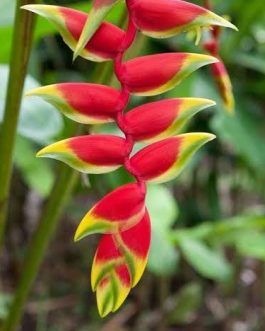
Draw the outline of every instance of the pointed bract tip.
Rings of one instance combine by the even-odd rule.
[[[57,6],[51,5],[33,4],[29,4],[19,7],[22,9],[27,10],[34,13],[45,16],[45,14],[46,14],[50,13],[55,14],[57,10]]]
[[[82,51],[84,47],[80,47],[78,42],[77,46],[74,51],[73,54],[72,62],[74,62],[80,54]]]
[[[206,103],[204,104],[207,104],[208,107],[215,106],[216,104],[217,103],[213,100],[209,99],[204,99],[202,100]]]
[[[36,7],[37,6],[39,5],[27,4],[29,5],[24,5],[20,7],[21,9],[26,10],[33,12]]]
[[[36,96],[50,95],[54,95],[56,92],[56,85],[46,85],[48,86],[44,86],[32,89],[28,91],[24,94],[25,97]]]
[[[179,136],[181,136],[189,141],[196,141],[205,140],[205,142],[208,142],[214,140],[216,137],[217,136],[211,133],[201,132],[193,132],[191,133],[186,133]]]
[[[210,55],[194,53],[188,53],[189,57],[189,60],[192,62],[201,62],[207,64],[211,64],[220,62],[219,59]]]
[[[36,157],[43,157],[42,150],[41,150],[36,153]]]
[[[66,151],[67,151],[67,146],[65,140],[63,140],[49,145],[40,150],[36,155],[38,157],[43,157],[54,158],[54,155],[57,153],[62,153]]]
[[[186,101],[188,105],[198,105],[204,107],[202,108],[207,108],[213,106],[217,105],[216,104],[216,102],[210,99],[202,98],[195,98],[191,97],[189,98],[185,98]]]
[[[236,31],[238,31],[238,28],[232,23],[227,19],[221,16],[217,15],[212,12],[208,12],[208,17],[209,17],[213,20],[213,24],[221,26],[226,28],[230,28]]]
[[[90,212],[89,211],[81,221],[76,230],[74,237],[74,241],[76,242],[84,238],[89,235],[99,233],[112,233],[117,230],[116,226],[110,222],[104,221],[92,216]]]

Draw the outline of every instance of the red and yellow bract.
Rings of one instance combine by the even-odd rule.
[[[186,32],[193,29],[197,29],[203,27],[208,27],[214,25],[232,28],[236,30],[235,26],[223,18],[204,8],[191,3],[179,0],[132,0],[132,16],[137,27],[144,33],[149,36],[157,38],[165,38],[173,36],[181,32]]]
[[[76,231],[75,238],[76,241],[81,239],[91,233],[115,233],[129,229],[140,221],[144,214],[145,210],[145,190],[137,183],[132,183],[120,187],[108,194],[93,207],[85,216],[79,225]]]
[[[39,96],[59,109],[65,116],[79,123],[88,124],[100,124],[114,121],[117,115],[117,106],[120,96],[120,92],[110,87],[98,84],[80,83],[62,83],[42,87],[32,90],[27,93],[28,96]]]
[[[75,50],[78,41],[84,27],[86,20],[90,20],[89,16],[82,12],[72,9],[64,7],[48,5],[26,5],[21,8],[34,12],[47,19],[55,25],[66,44],[73,50]],[[85,45],[80,55],[89,60],[100,62],[113,59],[116,57],[119,51],[119,47],[125,35],[124,31],[110,23],[103,22],[90,40]]]
[[[123,165],[126,154],[126,140],[120,137],[109,135],[89,135],[87,136],[83,136],[66,139],[47,146],[38,152],[37,156],[53,158],[64,162],[79,171],[84,173],[97,174],[109,172],[115,170],[122,165]]]

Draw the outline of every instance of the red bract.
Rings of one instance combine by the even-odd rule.
[[[193,155],[200,147],[209,141],[215,139],[214,135],[207,133],[189,133],[165,139],[150,145],[140,151],[130,159],[131,165],[138,176],[140,178],[144,181],[162,183],[171,180],[179,175],[179,174]]]
[[[38,14],[46,18],[55,25],[67,45],[73,50],[74,50],[76,46],[87,19],[89,20],[88,15],[73,9],[63,7],[46,5],[25,5],[23,8]],[[119,47],[125,35],[121,29],[109,23],[103,22],[88,43],[86,43],[80,55],[85,58],[90,60],[99,62],[109,60],[115,58],[119,50]]]
[[[127,128],[127,132],[132,136],[135,141],[147,141],[149,142],[159,140],[175,134],[184,126],[193,115],[202,110],[215,104],[212,100],[195,98],[178,98],[173,99],[167,99],[142,105],[128,112],[125,116],[125,121]]]
[[[75,240],[79,240],[91,233],[114,233],[126,230],[138,223],[143,216],[145,211],[145,192],[141,186],[137,184],[128,184],[120,187],[107,195],[92,208],[85,216],[78,227],[75,236]]]
[[[202,7],[195,5],[191,3],[179,0],[132,0],[132,16],[137,27],[146,34],[152,37],[161,38],[166,38],[181,32],[199,28],[200,27],[207,27],[211,25],[215,25],[228,27],[236,30],[235,26],[223,18]]]
[[[151,226],[149,216],[145,206],[146,182],[166,182],[178,176],[197,150],[210,140],[214,139],[215,135],[200,132],[175,135],[199,111],[215,104],[212,100],[195,98],[174,98],[144,104],[125,113],[131,94],[146,96],[158,95],[173,88],[194,71],[210,63],[227,104],[231,103],[229,93],[231,89],[223,64],[218,62],[217,46],[207,51],[214,56],[189,53],[169,53],[143,56],[123,62],[124,53],[132,45],[138,29],[151,36],[160,38],[172,36],[180,32],[215,25],[235,28],[232,24],[206,9],[187,2],[176,0],[125,0],[129,14],[127,32],[103,21],[107,13],[118,0],[94,0],[89,16],[73,10],[55,6],[37,5],[30,5],[23,7],[45,17],[56,25],[64,40],[74,51],[74,58],[78,55],[97,61],[113,59],[115,74],[121,86],[120,91],[106,86],[84,83],[55,84],[30,91],[29,95],[40,96],[55,106],[65,115],[75,121],[86,124],[96,124],[115,121],[123,133],[125,138],[109,135],[94,135],[71,138],[56,143],[42,149],[37,155],[59,159],[81,172],[92,173],[102,173],[112,171],[123,165],[130,174],[135,178],[135,182],[117,188],[105,196],[89,210],[80,223],[75,234],[76,241],[94,233],[102,234],[93,262],[91,278],[92,289],[96,292],[98,308],[101,317],[117,310],[140,279],[146,266],[151,238]],[[137,141],[154,142],[131,156],[134,146]]]
[[[211,56],[189,53],[166,53],[162,54],[152,55],[137,58],[129,61],[124,64],[125,77],[124,82],[131,93],[144,96],[150,96],[160,94],[173,88],[194,71],[201,67],[218,61],[217,59]]]
[[[63,140],[55,143],[44,148],[38,152],[37,156],[53,158],[64,162],[77,170],[86,173],[92,173],[96,174],[108,172],[116,169],[122,165],[126,156],[126,143],[125,139],[119,137],[108,135],[90,135],[88,136],[81,136]]]
[[[110,122],[114,121],[117,115],[117,106],[120,96],[120,92],[110,87],[96,84],[80,83],[61,83],[63,84],[58,84],[41,87],[30,91],[26,94],[29,96],[39,96],[59,109],[67,117],[77,122],[85,124],[96,124]]]

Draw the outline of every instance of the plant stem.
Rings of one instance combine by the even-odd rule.
[[[13,152],[14,148],[16,133],[23,88],[32,43],[33,31],[33,17],[31,13],[21,10],[20,7],[29,3],[35,3],[31,0],[17,0],[12,46],[10,65],[10,70],[3,121],[0,133],[0,184],[0,249],[3,243],[8,206],[8,200],[12,171]]]
[[[59,176],[53,190],[49,200],[45,208],[38,227],[33,237],[30,245],[28,248],[24,261],[23,269],[13,303],[6,320],[1,331],[14,331],[19,324],[28,295],[36,276],[50,240],[57,227],[62,212],[66,204],[77,181],[78,173],[70,168],[62,165],[59,172]]]

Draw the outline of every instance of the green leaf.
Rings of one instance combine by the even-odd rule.
[[[18,127],[18,133],[23,136],[41,144],[49,143],[55,136],[59,134],[63,127],[63,121],[61,115],[50,105],[41,99],[36,97],[30,98],[26,98],[24,97],[22,101],[20,117]],[[0,65],[0,78],[1,76],[0,85],[0,122],[2,121],[3,115],[6,92],[8,79],[9,67],[5,65]],[[28,75],[26,78],[24,91],[32,89],[40,86],[38,82],[35,79]]]
[[[262,57],[257,53],[253,55],[253,54],[238,53],[235,57],[235,61],[245,67],[259,72],[264,75],[265,73],[265,61],[264,57]]]
[[[174,309],[170,315],[169,319],[171,323],[189,323],[194,317],[197,311],[200,307],[203,300],[202,293],[202,286],[198,283],[190,283],[181,288],[177,295]]]
[[[148,264],[148,268],[155,273],[161,275],[171,274],[175,272],[179,258],[178,254],[169,237],[171,227],[176,221],[178,214],[178,209],[177,204],[169,190],[163,186],[149,185],[147,192],[146,204],[149,211],[152,224],[152,236],[151,247]]]
[[[12,295],[7,293],[1,292],[0,293],[0,320],[4,320],[7,317],[9,310],[13,297]]]
[[[243,256],[253,257],[259,259],[265,260],[265,233],[254,232],[252,231],[248,231],[243,234],[239,237],[237,238],[236,247],[239,253]]]
[[[211,124],[217,135],[225,141],[231,144],[235,149],[237,153],[242,156],[246,163],[254,170],[263,172],[265,165],[265,148],[264,144],[260,144],[261,141],[264,141],[265,136],[262,132],[262,126],[259,118],[252,113],[252,114],[244,110],[243,105],[240,111],[238,106],[237,108],[235,116],[228,116],[221,114],[216,115]]]
[[[29,187],[30,187],[41,195],[41,196],[46,197],[50,192],[52,187],[55,180],[55,176],[51,169],[47,160],[41,160],[35,157],[36,152],[31,142],[21,137],[17,137],[15,149],[14,161],[16,166],[21,172],[23,178]]]
[[[159,231],[152,229],[151,249],[150,250],[148,262],[148,269],[152,272],[158,275],[170,275],[175,273],[176,271],[179,260],[179,254],[175,248],[171,243],[165,233],[159,233]]]
[[[213,130],[222,141],[231,145],[239,156],[244,159],[245,163],[253,170],[264,173],[265,161],[265,145],[260,143],[265,139],[262,117],[258,115],[258,111],[254,111],[256,107],[254,103],[250,102],[243,97],[236,100],[236,104],[235,115],[233,116],[226,114],[223,108],[218,95],[211,84],[209,80],[205,79],[201,76],[197,76],[193,88],[195,96],[203,97],[206,95],[217,102],[218,111],[214,111],[214,116],[210,123]]]
[[[179,244],[183,254],[186,259],[189,263],[198,273],[204,277],[218,281],[225,281],[230,277],[231,273],[231,267],[221,254],[206,246],[203,242],[185,237],[183,237]]]

